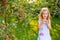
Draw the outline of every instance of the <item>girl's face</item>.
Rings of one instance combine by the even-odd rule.
[[[43,11],[43,16],[42,14],[44,20],[45,19],[48,17],[48,11]]]

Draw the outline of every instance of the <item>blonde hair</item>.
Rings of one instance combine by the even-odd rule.
[[[50,20],[50,13],[48,9],[49,8],[42,8],[39,15],[39,20],[44,18],[42,17],[44,16],[42,16],[44,11],[48,11],[47,21],[49,18]]]

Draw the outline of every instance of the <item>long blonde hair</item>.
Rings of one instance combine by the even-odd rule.
[[[50,13],[48,9],[49,8],[42,8],[39,14],[39,20],[44,18],[42,17],[44,16],[42,16],[44,11],[48,11],[47,21],[48,20],[50,19]]]

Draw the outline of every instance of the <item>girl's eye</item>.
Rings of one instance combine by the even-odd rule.
[[[47,14],[49,13],[44,13]]]

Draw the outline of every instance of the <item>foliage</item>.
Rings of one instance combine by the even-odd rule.
[[[37,40],[38,32],[38,15],[42,7],[48,7],[51,13],[51,17],[52,21],[51,19],[52,23],[52,27],[51,34],[53,40],[59,40],[59,36],[60,38],[59,34],[60,28],[59,30],[60,26],[59,19],[60,21],[59,17],[60,19],[60,4],[59,6],[60,2],[59,0],[34,0],[36,1],[32,0],[0,0],[0,40]],[[55,18],[54,19],[54,17],[55,17]],[[57,18],[56,19],[56,17],[57,17]],[[55,25],[55,23],[56,23],[56,24]]]

